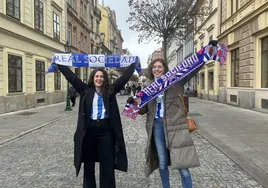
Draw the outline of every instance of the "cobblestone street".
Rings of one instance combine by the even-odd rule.
[[[75,170],[73,164],[73,135],[76,127],[77,113],[66,118],[45,126],[28,134],[15,139],[0,146],[0,188],[54,188],[58,187],[65,188],[78,188],[82,187],[82,179],[83,171],[81,171],[78,178],[75,177]],[[260,188],[263,187],[229,158],[212,145],[197,132],[191,136],[193,136],[201,162],[201,168],[190,169],[192,174],[193,182],[195,188]],[[144,151],[147,139],[143,117],[138,117],[136,121],[122,117],[123,127],[126,142],[129,165],[129,169],[127,173],[116,172],[117,188],[160,188],[160,179],[158,171],[155,171],[147,180],[144,176]],[[179,174],[177,170],[171,170],[171,188],[181,187]],[[118,102],[121,109],[125,103],[126,97],[118,96]],[[98,171],[98,165],[95,170]]]

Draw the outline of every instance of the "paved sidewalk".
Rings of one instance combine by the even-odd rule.
[[[78,107],[74,107],[72,111],[64,111],[65,109],[65,101],[64,103],[60,103],[31,109],[18,111],[0,115],[0,145],[17,137],[21,136],[30,132],[36,129],[38,129],[45,125],[52,123],[69,115],[76,112]]]
[[[199,132],[214,145],[230,157],[243,168],[266,186],[268,187],[268,159],[267,161],[268,153],[268,114],[231,106],[228,105],[200,99],[196,98],[190,98],[190,112],[197,123],[199,128]]]
[[[83,167],[77,179],[75,176],[75,170],[73,164],[73,135],[76,127],[77,113],[74,113],[61,120],[50,124],[4,144],[0,145],[0,187],[7,188],[82,188]],[[199,132],[192,134],[201,162],[201,167],[190,169],[192,176],[194,188],[262,188],[263,186],[218,149],[206,140]],[[128,118],[122,117],[122,121],[128,156],[129,168],[127,173],[116,171],[117,188],[161,188],[160,178],[157,170],[148,178],[144,178],[144,164],[145,162],[144,153],[147,137],[144,124],[145,122],[143,117],[140,116],[134,121]],[[181,188],[180,177],[177,170],[171,170],[170,176],[171,188]],[[118,96],[118,103],[122,111],[127,97]],[[95,169],[98,175],[98,164]]]

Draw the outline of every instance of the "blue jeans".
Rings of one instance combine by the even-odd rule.
[[[164,126],[163,122],[157,119],[154,122],[154,127],[153,131],[156,148],[158,154],[159,164],[159,170],[163,188],[170,188],[169,178],[168,161],[168,151],[166,147],[164,131]],[[192,188],[192,182],[191,175],[188,169],[178,169],[180,173],[181,177],[181,181],[182,185],[183,188]]]

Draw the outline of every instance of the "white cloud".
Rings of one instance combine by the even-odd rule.
[[[119,28],[121,31],[123,39],[124,39],[123,48],[127,48],[133,54],[131,55],[136,55],[140,57],[142,65],[142,67],[146,67],[147,65],[147,59],[150,54],[155,50],[160,48],[160,44],[153,42],[147,43],[149,44],[143,43],[139,44],[138,41],[138,33],[134,32],[133,31],[129,29],[129,25],[126,21],[129,16],[129,12],[128,1],[126,0],[99,0],[99,2],[102,6],[102,2],[104,1],[104,6],[108,6],[113,10],[115,10],[116,14],[117,24]]]

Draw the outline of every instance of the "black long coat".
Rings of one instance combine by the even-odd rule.
[[[74,165],[76,169],[76,175],[78,176],[83,160],[83,140],[88,130],[89,123],[89,114],[91,114],[91,108],[94,95],[95,91],[95,87],[89,87],[89,85],[83,82],[68,68],[64,66],[59,65],[59,69],[72,86],[75,88],[80,95],[79,112],[78,116],[77,127],[74,137]],[[103,98],[104,106],[108,115],[109,123],[113,127],[114,135],[114,152],[115,154],[114,159],[115,169],[127,172],[128,164],[124,138],[123,134],[121,121],[120,114],[116,98],[116,94],[122,89],[124,85],[128,82],[134,71],[134,63],[126,69],[121,77],[117,79],[113,85],[113,92],[109,94]]]

